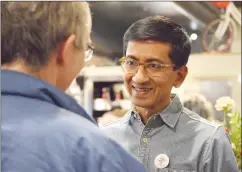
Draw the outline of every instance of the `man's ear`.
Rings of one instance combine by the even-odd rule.
[[[58,49],[58,54],[57,63],[62,65],[63,64],[69,63],[68,62],[70,58],[71,60],[71,56],[72,57],[75,50],[75,42],[76,36],[73,34],[71,34],[67,39],[59,44]]]
[[[173,86],[176,88],[180,87],[181,85],[184,81],[188,73],[188,69],[187,66],[183,66],[177,70],[176,73],[176,80],[174,82]]]

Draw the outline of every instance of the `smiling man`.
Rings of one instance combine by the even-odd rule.
[[[125,116],[118,121],[106,126],[102,128],[106,134],[118,142],[142,161],[149,172],[237,172],[238,170],[228,135],[223,128],[210,123],[195,113],[184,108],[177,95],[171,93],[172,87],[179,88],[187,76],[188,70],[186,65],[191,51],[191,43],[187,34],[181,26],[162,16],[154,16],[142,19],[132,24],[125,33],[123,41],[124,45],[124,56],[120,61],[124,71],[124,83],[130,95],[133,107]]]

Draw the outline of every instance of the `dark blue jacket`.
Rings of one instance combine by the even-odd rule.
[[[36,78],[17,72],[5,70],[1,70],[1,89],[2,99],[1,115],[2,113],[1,138],[1,164],[2,172],[143,172],[145,171],[142,165],[116,143],[103,135],[94,121],[72,98],[53,86]]]

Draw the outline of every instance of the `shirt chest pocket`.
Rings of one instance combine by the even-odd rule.
[[[175,169],[165,168],[163,169],[156,169],[155,172],[197,172],[194,170],[183,170]]]

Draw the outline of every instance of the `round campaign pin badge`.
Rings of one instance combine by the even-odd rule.
[[[165,154],[161,154],[157,155],[154,161],[154,163],[156,168],[162,169],[168,166],[169,162],[169,157]]]

